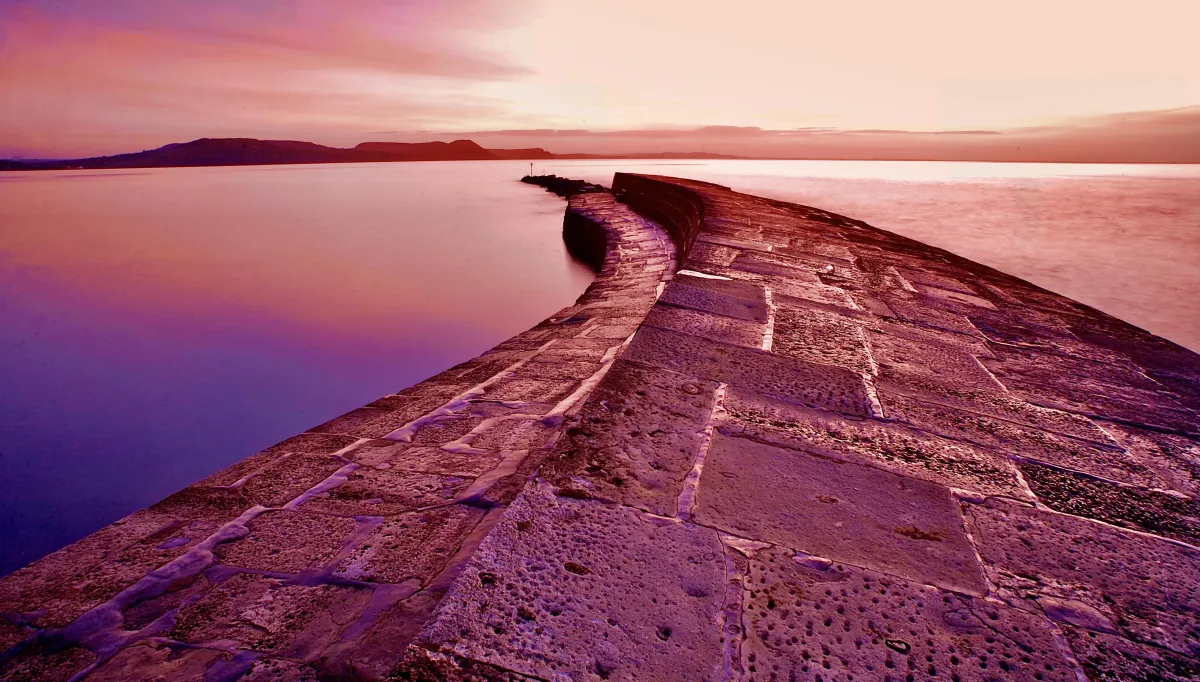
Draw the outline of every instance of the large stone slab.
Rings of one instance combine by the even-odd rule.
[[[996,500],[969,506],[969,525],[990,579],[1004,597],[1015,603],[1047,598],[1078,605],[1060,612],[1061,619],[1070,624],[1088,623],[1093,630],[1114,630],[1140,641],[1156,644],[1186,655],[1200,656],[1200,550],[1070,516]]]
[[[722,430],[782,446],[801,449],[814,454],[880,467],[902,474],[970,491],[1029,498],[1020,485],[1015,466],[999,454],[962,442],[955,442],[899,425],[870,420],[847,420],[829,412],[796,406],[740,389],[731,389],[725,398],[724,407],[728,420],[721,426]]]
[[[674,516],[684,480],[692,468],[700,449],[702,432],[712,410],[717,383],[622,360],[613,363],[610,371],[559,443],[554,454],[543,463],[541,474],[556,485],[575,494],[613,501],[644,509],[663,516]]]
[[[1046,619],[989,601],[946,592],[871,571],[812,558],[779,549],[760,551],[750,563],[747,586],[750,591],[745,613],[746,637],[742,652],[749,680],[876,680],[891,682],[946,679],[962,682],[991,682],[999,680],[1035,680],[1077,682],[1074,671],[1058,649]]]
[[[598,502],[557,497],[546,487],[526,489],[483,543],[417,640],[420,646],[540,679],[660,679],[721,680],[724,653],[718,620],[724,595],[724,562],[718,534],[709,529],[642,515],[635,511]]]
[[[636,336],[622,357],[626,359],[673,371],[740,386],[787,401],[856,416],[865,416],[869,411],[865,385],[860,374],[847,369],[814,363],[747,348],[719,343],[693,335],[644,327]]]
[[[986,590],[974,552],[967,538],[956,503],[945,487],[863,466],[718,434],[713,438],[699,486],[696,522],[717,527],[737,536],[767,542],[961,592],[983,595]]]

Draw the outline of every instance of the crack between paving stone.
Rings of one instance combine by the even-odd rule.
[[[730,385],[722,381],[714,391],[713,406],[709,414],[704,427],[701,431],[701,439],[694,464],[684,480],[682,489],[677,502],[677,518],[690,522],[696,502],[700,480],[711,443],[717,422],[724,412],[723,401]]]

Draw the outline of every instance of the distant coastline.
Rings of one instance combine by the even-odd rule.
[[[736,155],[697,151],[672,151],[629,153],[554,153],[540,147],[512,148],[486,148],[468,138],[448,142],[363,142],[351,148],[331,147],[303,141],[261,140],[250,138],[202,138],[188,142],[169,144],[155,149],[123,154],[71,159],[0,159],[0,171],[77,170],[184,167],[429,161],[564,160],[804,160],[976,162],[1005,163],[1115,163],[1190,164],[1188,159],[1104,160],[1068,158],[979,158],[969,153],[924,155],[884,149],[862,154],[815,149],[810,153],[798,155]]]
[[[654,153],[617,156],[598,154],[554,154],[540,148],[506,149],[487,149],[470,140],[447,142],[400,143],[390,142],[364,142],[352,148],[338,148],[300,141],[262,140],[247,138],[203,138],[189,142],[169,144],[155,149],[125,154],[74,159],[0,160],[0,171],[76,170],[181,167],[383,162],[498,160],[534,160],[612,158],[646,159],[667,158],[706,159],[735,159],[744,157],[704,153]]]

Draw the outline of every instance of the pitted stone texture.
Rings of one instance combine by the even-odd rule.
[[[725,431],[786,447],[797,448],[818,455],[886,468],[895,472],[957,488],[989,494],[1028,497],[1020,486],[1015,467],[1002,456],[966,443],[950,441],[900,426],[871,420],[851,421],[823,411],[802,408],[738,389],[731,389],[725,398],[724,406],[730,420],[720,428]]]
[[[773,333],[772,352],[818,363],[833,365],[853,370],[859,373],[874,373],[862,328],[857,324],[842,316],[826,312],[781,304],[777,308]]]
[[[1170,648],[1183,655],[1200,656],[1200,551],[1167,541],[1129,532],[1066,515],[1043,511],[1012,503],[990,501],[982,505],[969,505],[967,519],[990,580],[1010,603],[1025,603],[1029,597],[1049,597],[1083,603],[1128,637]]]
[[[750,592],[745,614],[747,638],[742,650],[749,680],[877,680],[891,682],[944,679],[965,682],[992,682],[998,680],[1041,680],[1059,682],[1077,682],[1074,671],[1057,648],[1044,618],[991,602],[947,592],[865,570],[773,549],[761,552],[751,561],[747,587]]]
[[[1138,459],[1120,449],[1114,441],[1107,447],[1049,433],[1005,420],[903,396],[880,390],[880,398],[888,419],[907,423],[926,431],[952,439],[974,443],[1008,455],[1037,460],[1041,462],[1127,483],[1152,487],[1166,486],[1169,482]],[[1105,435],[1097,429],[1098,438]]]
[[[353,519],[288,511],[265,512],[249,523],[249,535],[239,540],[219,545],[214,552],[221,562],[243,568],[282,573],[295,573],[318,567],[333,558],[343,543],[355,529],[357,524]]]
[[[1020,464],[1026,482],[1042,503],[1058,511],[1172,538],[1195,545],[1200,545],[1200,501],[1161,492],[1126,486],[1120,486],[1093,478],[1030,463]]]
[[[480,547],[418,640],[419,645],[542,679],[663,679],[720,680],[724,653],[717,623],[724,594],[723,550],[714,530],[643,516],[628,508],[612,507],[596,501],[556,498],[544,487],[527,488]]]
[[[752,348],[761,348],[766,328],[765,324],[736,318],[667,305],[656,305],[650,312],[644,324],[662,329],[692,334],[724,343]]]
[[[1200,679],[1200,662],[1197,658],[1182,656],[1171,651],[1126,640],[1118,637],[1077,628],[1065,627],[1064,633],[1077,659],[1091,682],[1186,682]]]
[[[239,679],[239,682],[318,682],[318,672],[311,666],[288,660],[264,658],[257,660],[247,673]]]
[[[450,502],[470,485],[473,479],[457,476],[448,476],[395,469],[383,469],[363,467],[351,473],[346,482],[325,493],[312,498],[301,506],[302,511],[319,512],[356,516],[388,516]]]
[[[215,660],[230,657],[227,653],[217,649],[171,647],[152,644],[140,644],[123,650],[85,678],[90,682],[127,682],[131,680],[195,682],[204,682],[206,671]]]
[[[540,474],[558,486],[588,496],[619,502],[666,516],[674,516],[684,479],[692,468],[701,444],[701,435],[712,409],[717,383],[618,359],[558,444],[555,454],[544,463]]]
[[[198,644],[216,640],[235,640],[245,647],[280,657],[302,660],[314,656],[334,642],[344,628],[355,621],[370,599],[370,590],[328,585],[312,587],[288,584],[281,580],[243,573],[235,575],[208,590],[200,599],[182,607],[168,636],[179,641]]]
[[[718,343],[696,336],[646,327],[638,333],[622,357],[626,359],[708,379],[733,384],[787,401],[856,416],[865,416],[868,412],[865,386],[860,375],[852,371],[742,347]]]
[[[338,565],[335,576],[369,582],[398,583],[414,578],[426,585],[435,577],[484,515],[484,510],[460,505],[451,505],[417,513],[404,515],[387,519],[361,542],[347,558]]]
[[[983,595],[986,590],[974,552],[966,536],[956,503],[947,488],[867,467],[717,434],[713,439],[699,487],[696,522],[724,529],[734,535],[775,544],[966,593]]]
[[[763,286],[747,282],[702,278],[680,274],[667,286],[659,300],[664,303],[720,315],[761,323],[767,322],[767,308]]]

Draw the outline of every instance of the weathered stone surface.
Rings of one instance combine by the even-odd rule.
[[[336,576],[369,582],[400,583],[410,579],[415,579],[426,585],[438,574],[452,555],[457,551],[463,540],[485,515],[483,510],[462,505],[450,505],[423,512],[408,514],[386,519],[336,568]]]
[[[1015,467],[999,455],[964,442],[952,442],[899,426],[870,420],[850,421],[826,412],[799,407],[739,389],[731,389],[723,405],[731,421],[722,426],[722,430],[776,445],[801,449],[814,454],[871,465],[965,490],[1016,497],[1029,497],[1020,487]]]
[[[1090,682],[1183,682],[1200,679],[1200,662],[1194,657],[1182,656],[1171,651],[1132,642],[1118,637],[1077,628],[1066,627],[1064,631],[1067,639]]]
[[[965,534],[956,502],[945,487],[866,467],[745,440],[717,435],[713,440],[701,480],[696,517],[698,523],[718,527],[740,537],[764,541],[921,582],[981,596],[986,591],[973,550]]]
[[[1042,511],[1012,503],[989,501],[983,505],[969,505],[968,520],[991,582],[1013,603],[1023,602],[1030,597],[1052,597],[1085,604],[1129,638],[1168,647],[1183,655],[1200,655],[1200,550],[1142,535],[1135,534],[1063,514]]]
[[[1040,501],[1057,511],[1098,520],[1179,540],[1200,546],[1200,503],[1196,500],[1130,486],[1120,486],[1097,479],[1031,463],[1020,464],[1025,479]]]
[[[865,342],[865,336],[861,326],[842,316],[817,310],[780,304],[776,310],[772,349],[775,353],[823,364],[833,365],[853,370],[859,373],[874,373],[875,368]]]
[[[885,575],[779,549],[758,552],[750,564],[747,586],[750,592],[746,610],[746,639],[743,650],[748,680],[926,680],[941,679],[984,682],[995,680],[1046,680],[1076,682],[1075,673],[1055,645],[1047,620],[991,602],[939,590]]]
[[[88,682],[126,682],[130,680],[197,682],[204,682],[207,669],[216,659],[230,656],[219,649],[191,648],[160,646],[148,643],[129,647],[120,652],[87,677]]]
[[[312,587],[289,584],[282,580],[242,573],[234,575],[205,593],[200,599],[182,608],[169,634],[178,641],[194,643],[233,639],[253,650],[282,657],[303,660],[314,655],[333,642],[343,629],[354,621],[370,599],[370,590],[328,585]]]
[[[692,468],[702,441],[701,434],[712,410],[717,383],[621,360],[614,363],[606,381],[599,386],[558,445],[555,454],[544,463],[541,474],[560,488],[574,490],[583,495],[618,502],[666,516],[674,516],[684,479]]]
[[[761,323],[766,323],[768,314],[763,285],[746,282],[695,277],[680,274],[668,285],[659,300],[663,303],[710,313]]]
[[[222,563],[243,568],[282,573],[296,573],[321,566],[332,558],[357,526],[355,519],[288,511],[273,511],[264,513],[250,522],[248,535],[240,540],[219,545],[214,552]]]
[[[437,617],[418,638],[422,646],[542,679],[565,675],[575,679],[719,679],[723,661],[720,630],[714,626],[724,593],[724,565],[721,545],[714,530],[643,516],[633,510],[593,501],[555,497],[548,488],[527,488],[484,542],[440,606]]]
[[[666,330],[694,334],[724,343],[752,348],[762,348],[766,325],[757,322],[667,305],[657,305],[652,308],[644,324]]]
[[[673,371],[740,386],[787,401],[824,408],[850,415],[862,416],[868,413],[866,391],[861,376],[849,370],[716,342],[692,335],[645,328],[635,338],[622,357],[631,360]]]
[[[351,473],[345,483],[304,503],[300,509],[311,512],[322,512],[354,516],[389,516],[435,505],[449,503],[472,483],[469,478],[392,469],[362,467]]]

